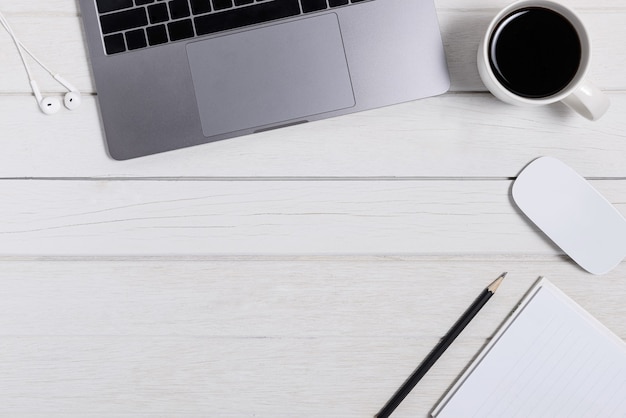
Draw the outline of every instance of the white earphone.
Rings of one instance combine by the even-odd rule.
[[[49,115],[57,113],[60,108],[60,102],[58,98],[52,97],[42,97],[42,95],[35,80],[31,78],[30,81],[31,88],[33,92],[41,110],[44,114]]]
[[[67,109],[73,110],[79,107],[82,102],[81,96],[79,91],[75,87],[62,77],[58,74],[54,74],[50,73],[53,77],[55,79],[69,91],[64,96],[64,104]]]
[[[44,64],[25,46],[21,42],[17,37],[6,19],[0,11],[0,23],[4,27],[11,37],[15,45],[27,74],[32,91],[42,112],[47,115],[55,114],[61,107],[59,98],[53,97],[43,97],[37,83],[33,78],[32,73],[24,55],[24,51],[59,83],[65,87],[68,91],[64,97],[64,104],[66,108],[73,110],[79,107],[82,101],[80,93],[75,87],[62,77],[54,72]]]

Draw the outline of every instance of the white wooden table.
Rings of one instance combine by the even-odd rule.
[[[590,180],[625,215],[626,209],[626,4],[618,0],[562,0],[578,11],[589,28],[595,46],[590,78],[609,95],[613,105],[602,120],[590,123],[559,104],[536,110],[504,105],[485,92],[474,63],[478,41],[490,18],[508,2],[501,0],[436,0],[452,79],[451,91],[443,96],[125,162],[107,158],[75,0],[0,0],[0,6],[25,44],[84,93],[82,108],[48,117],[38,112],[16,52],[4,31],[0,39],[0,416],[53,417],[203,417],[366,417],[374,415],[487,283],[506,270],[510,274],[497,294],[400,407],[395,416],[425,417],[539,274],[547,277],[620,336],[626,339],[626,263],[604,276],[593,276],[581,270],[525,220],[512,204],[509,189],[517,173],[532,159],[544,155],[560,158]],[[61,95],[61,88],[37,68],[35,73],[45,93]]]

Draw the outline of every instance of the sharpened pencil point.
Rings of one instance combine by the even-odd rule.
[[[507,272],[504,272],[493,282],[488,286],[487,290],[491,292],[491,293],[495,293],[495,292],[507,274]]]

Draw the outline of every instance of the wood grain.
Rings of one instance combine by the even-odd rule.
[[[328,254],[512,254],[556,254],[560,251],[519,213],[509,197],[510,181],[228,181],[29,181],[0,181],[0,195],[11,197],[0,204],[0,255],[99,255]],[[626,193],[620,180],[592,182],[622,213],[626,213]]]

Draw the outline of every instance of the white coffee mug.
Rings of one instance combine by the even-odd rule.
[[[477,57],[477,63],[480,76],[486,87],[499,99],[510,104],[522,106],[536,106],[548,104],[560,101],[588,119],[597,120],[606,112],[610,104],[609,98],[585,78],[589,67],[591,54],[591,45],[588,33],[580,18],[570,9],[558,3],[546,0],[521,0],[510,5],[498,13],[491,22],[479,45]],[[494,33],[501,27],[501,23],[507,25],[505,21],[519,12],[531,8],[541,8],[550,10],[557,13],[567,20],[574,28],[580,43],[580,60],[574,76],[564,87],[552,94],[540,97],[530,97],[522,95],[512,90],[499,81],[492,67],[491,53],[494,46]]]

